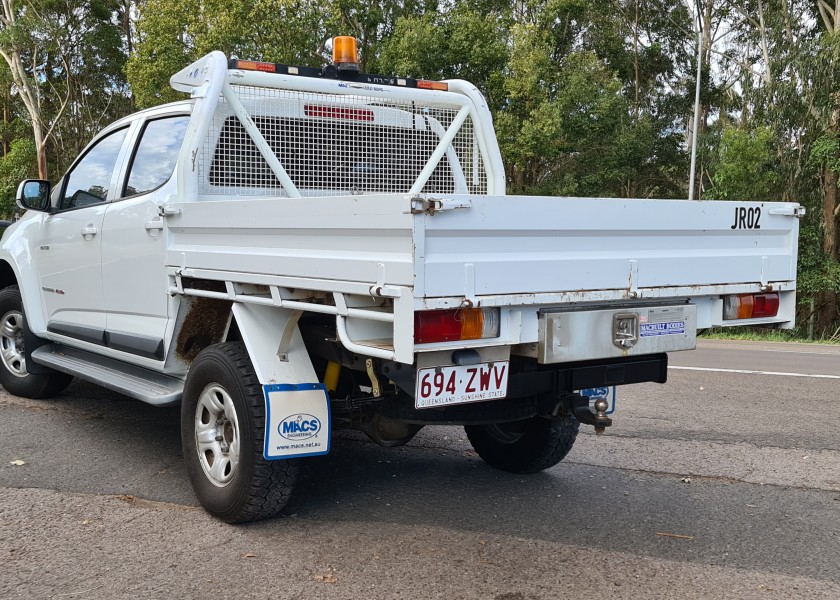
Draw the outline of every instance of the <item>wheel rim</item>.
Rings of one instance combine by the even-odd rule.
[[[7,370],[17,377],[24,377],[28,375],[25,363],[23,328],[23,314],[19,311],[13,310],[5,313],[0,321],[0,359]]]
[[[212,383],[205,387],[198,399],[195,416],[195,434],[198,457],[205,474],[210,482],[219,487],[223,487],[230,483],[236,473],[240,458],[240,431],[236,411],[230,394],[220,384]]]
[[[485,432],[496,441],[503,444],[513,444],[517,442],[524,436],[529,420],[520,421],[505,423],[485,425]]]

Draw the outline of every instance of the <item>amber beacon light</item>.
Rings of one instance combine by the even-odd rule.
[[[359,67],[356,38],[350,36],[336,36],[333,40],[332,48],[333,63],[336,68],[340,70],[353,70],[358,71]]]

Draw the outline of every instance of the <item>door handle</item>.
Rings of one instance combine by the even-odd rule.
[[[90,223],[89,225],[81,229],[81,233],[85,240],[90,240],[98,233],[98,229]]]
[[[157,218],[146,222],[144,226],[148,233],[153,237],[157,237],[164,227],[163,218]]]

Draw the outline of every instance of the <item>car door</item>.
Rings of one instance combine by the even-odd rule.
[[[42,299],[48,331],[53,334],[98,344],[104,344],[105,317],[101,269],[101,231],[108,203],[115,195],[117,188],[117,169],[125,155],[128,127],[123,127],[105,135],[88,147],[62,180],[55,212],[45,218],[40,231],[38,261]]]
[[[169,297],[167,290],[169,283],[164,266],[165,242],[159,210],[168,195],[175,193],[174,169],[189,119],[188,115],[180,114],[148,119],[144,124],[126,173],[122,197],[108,206],[104,217],[102,241],[102,277],[106,315],[106,339],[109,347],[143,357],[163,361],[164,337],[168,320]]]

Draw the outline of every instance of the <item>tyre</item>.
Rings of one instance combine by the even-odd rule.
[[[290,498],[298,474],[298,460],[267,460],[263,457],[265,413],[264,394],[244,345],[240,342],[227,342],[211,346],[201,351],[191,365],[187,378],[181,409],[181,433],[183,453],[189,477],[198,500],[209,513],[228,523],[243,523],[273,516],[283,508]]]
[[[0,364],[0,384],[9,392],[18,396],[35,399],[49,398],[58,394],[67,387],[72,380],[72,376],[55,371],[44,373],[28,373],[26,366],[24,336],[25,320],[20,292],[17,284],[0,290]]]
[[[554,421],[538,417],[533,417],[525,420],[497,424],[464,426],[467,436],[476,453],[488,464],[498,469],[514,473],[533,473],[547,469],[559,463],[572,448],[578,432],[579,421],[570,422]]]

